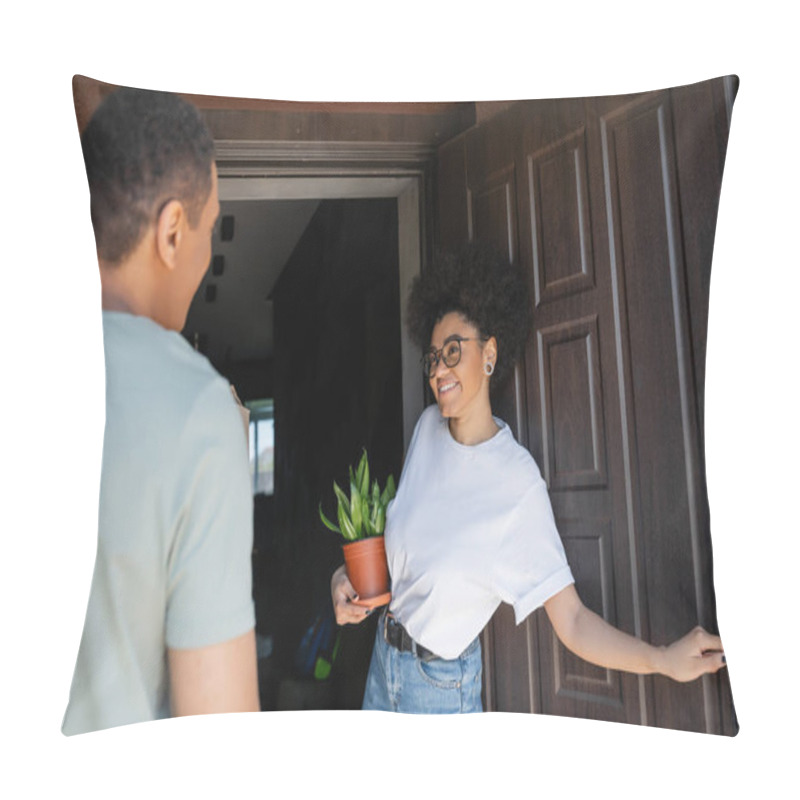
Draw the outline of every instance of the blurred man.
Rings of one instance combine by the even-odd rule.
[[[62,731],[71,734],[170,716],[259,709],[251,587],[252,508],[246,435],[228,383],[180,336],[192,298],[210,262],[212,233],[219,211],[213,140],[196,108],[173,95],[122,88],[109,95],[94,114],[82,136],[101,279],[106,378],[106,416],[100,496],[98,549],[82,639]]]

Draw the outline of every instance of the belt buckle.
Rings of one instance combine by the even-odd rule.
[[[388,610],[383,613],[383,635],[386,643],[402,652],[411,652],[415,657],[424,662],[428,662],[437,658],[436,654],[420,645],[414,640],[400,624],[396,622],[396,619]],[[398,634],[390,636],[389,631],[389,625],[394,622],[393,634]]]
[[[383,616],[383,636],[386,643],[390,645],[394,646],[391,640],[390,640],[388,631],[390,619],[394,619],[393,618],[388,610],[385,610]]]

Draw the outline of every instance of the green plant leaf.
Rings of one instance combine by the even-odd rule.
[[[342,535],[347,539],[352,540],[358,538],[358,533],[354,525],[350,515],[350,501],[338,484],[334,481],[334,489],[338,502],[338,519]]]
[[[320,502],[319,510],[319,514],[322,522],[331,530],[337,533],[342,534],[340,528],[330,521],[324,514]]]
[[[396,491],[393,476],[391,475],[387,478],[387,482],[381,497],[381,502],[383,506],[387,506],[390,501],[394,498]]]
[[[376,536],[377,532],[372,522],[368,517],[364,517],[363,521],[365,534],[367,537]]]
[[[351,483],[350,488],[351,492],[350,509],[350,515],[352,523],[357,535],[360,536],[362,527],[362,505],[360,493],[355,483]]]
[[[370,523],[370,504],[367,496],[361,495],[361,514],[362,522],[365,527],[364,534],[365,536],[374,535],[367,532],[366,527],[367,524]]]
[[[378,512],[380,507],[380,503],[379,498],[377,502],[373,499],[373,500],[370,504],[370,521],[373,528],[376,528],[378,516]]]
[[[364,449],[359,470],[361,474],[361,479],[358,484],[361,495],[367,496],[369,491],[369,484],[370,474],[366,448]]]
[[[347,539],[352,541],[358,538],[358,537],[351,521],[346,511],[343,506],[339,505],[338,510],[339,521],[341,528],[342,535]]]
[[[334,490],[340,507],[344,507],[349,513],[350,504],[349,500],[343,491],[334,480],[333,484]]]
[[[351,474],[351,481],[355,482],[356,486],[360,489],[358,490],[361,491],[362,482],[365,469],[366,461],[366,450],[364,449],[358,465],[356,471],[354,479]]]
[[[357,467],[349,466],[350,494],[349,498],[334,480],[334,490],[337,500],[337,516],[339,523],[338,527],[324,516],[320,503],[319,514],[324,524],[330,529],[340,533],[346,540],[356,540],[369,536],[382,535],[385,528],[387,508],[390,501],[395,497],[396,489],[393,476],[389,476],[382,493],[377,479],[373,479],[370,489],[370,473],[367,450],[364,448]]]
[[[386,514],[386,508],[382,505],[378,507],[378,514],[376,524],[375,526],[376,532],[379,535],[383,534],[385,528]]]

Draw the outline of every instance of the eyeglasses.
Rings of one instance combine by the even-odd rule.
[[[440,349],[431,349],[424,354],[422,358],[422,366],[425,377],[432,378],[441,359],[448,368],[454,367],[460,362],[461,356],[461,343],[468,341],[486,341],[486,339],[481,337],[463,338],[456,337],[448,339]]]

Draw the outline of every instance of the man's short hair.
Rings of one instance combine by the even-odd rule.
[[[91,197],[91,215],[99,258],[110,264],[118,264],[136,248],[148,226],[156,221],[165,204],[174,198],[184,204],[191,228],[197,225],[212,188],[213,139],[198,110],[174,94],[121,87],[106,97],[94,113],[81,138]]]

